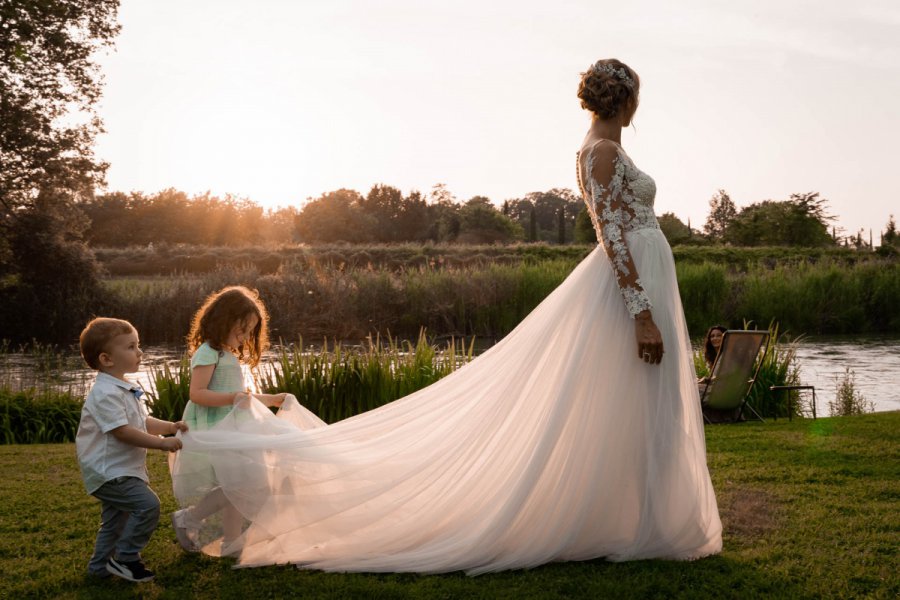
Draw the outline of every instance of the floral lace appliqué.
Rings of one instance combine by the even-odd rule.
[[[652,305],[641,283],[625,240],[625,233],[644,228],[659,228],[653,209],[653,200],[655,193],[655,184],[651,178],[637,169],[619,151],[613,160],[611,176],[607,182],[597,181],[594,176],[594,153],[589,154],[586,167],[588,185],[583,184],[581,156],[578,157],[578,182],[597,236],[602,243],[611,262],[627,309],[632,317],[645,310],[651,309]]]

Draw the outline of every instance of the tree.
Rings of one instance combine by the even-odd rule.
[[[832,237],[829,233],[828,221],[832,219],[825,211],[826,200],[819,198],[818,192],[817,193],[792,194],[789,200],[780,202],[768,200],[747,206],[730,222],[723,235],[723,241],[741,246],[793,246],[812,247],[833,245]]]
[[[120,28],[117,22],[118,0],[17,0],[0,3],[0,199],[4,226],[18,208],[33,207],[40,191],[53,190],[53,203],[63,203],[89,197],[94,187],[102,183],[107,165],[94,157],[92,147],[95,136],[103,130],[94,108],[101,94],[102,78],[92,56],[100,49],[111,45]]]
[[[120,28],[117,22],[118,0],[6,0],[0,4],[0,282],[0,304],[5,308],[0,317],[0,328],[8,338],[41,336],[43,329],[29,333],[21,328],[30,326],[48,328],[46,338],[67,343],[81,327],[90,307],[96,308],[101,295],[96,265],[80,238],[87,224],[75,203],[91,197],[95,187],[102,184],[107,165],[93,156],[93,141],[103,127],[94,109],[103,85],[93,54],[111,45]],[[28,306],[27,318],[16,314],[15,308]]]
[[[299,212],[295,207],[285,207],[287,208],[271,209],[267,210],[266,213],[261,236],[265,244],[269,244],[273,245],[290,243],[294,241],[295,233],[294,223]]]
[[[421,241],[427,238],[429,210],[426,200],[420,192],[413,190],[403,199],[399,215],[395,224],[396,238],[403,241]]]
[[[503,212],[519,223],[527,231],[531,231],[532,212],[534,212],[535,226],[535,234],[534,241],[558,242],[560,235],[559,215],[561,207],[564,211],[564,226],[567,232],[574,230],[576,217],[583,206],[583,201],[570,190],[565,188],[554,188],[544,192],[532,192],[520,199],[505,200]],[[565,237],[570,237],[566,232]]]
[[[659,226],[670,245],[674,245],[686,242],[691,238],[691,232],[689,226],[684,223],[674,215],[674,213],[669,212],[662,215],[658,218]]]
[[[520,225],[494,208],[487,198],[476,196],[468,201],[459,211],[459,229],[456,241],[463,243],[504,243],[523,238],[523,231]]]
[[[575,243],[597,243],[597,235],[594,229],[587,207],[583,206],[578,213],[575,221],[574,234]]]
[[[93,255],[83,243],[74,243],[67,232],[73,229],[72,223],[60,222],[72,219],[46,208],[42,204],[52,204],[60,199],[47,197],[46,191],[35,200],[36,208],[18,212],[7,241],[17,272],[0,285],[0,329],[4,338],[25,342],[37,339],[61,343],[70,343],[93,313],[102,312],[106,307],[100,284],[100,268]]]
[[[565,210],[565,206],[559,208],[558,213],[558,238],[557,240],[558,244],[562,245],[566,243],[566,233]]]
[[[84,202],[81,207],[90,224],[85,234],[85,239],[89,245],[94,246],[121,247],[136,243],[133,239],[136,232],[142,231],[142,227],[136,222],[134,208],[134,196],[141,196],[137,192],[131,196],[121,192],[116,192],[111,194],[99,195]]]
[[[897,245],[898,241],[900,241],[900,236],[897,231],[895,220],[893,215],[891,213],[886,228],[882,235],[882,245]]]
[[[533,205],[529,214],[529,242],[536,242],[538,239],[538,231],[537,224],[536,211]]]
[[[432,188],[430,195],[431,204],[450,205],[456,203],[456,197],[452,194],[444,183],[437,183]]]
[[[373,239],[380,242],[392,242],[400,240],[397,229],[404,203],[402,192],[397,188],[382,184],[375,184],[365,197],[360,199],[358,204],[363,213],[369,217],[374,224],[372,235]]]
[[[295,226],[298,237],[305,242],[367,242],[372,241],[372,232],[375,224],[371,216],[365,214],[358,206],[364,197],[354,190],[342,189],[324,194],[319,198],[308,202],[296,217]]]
[[[881,243],[877,251],[881,256],[897,256],[900,252],[900,235],[897,230],[896,224],[893,215],[890,215],[885,230],[881,235]]]
[[[727,227],[736,216],[737,212],[736,206],[725,190],[721,189],[709,200],[710,212],[704,226],[704,231],[712,240],[717,241],[721,240]]]

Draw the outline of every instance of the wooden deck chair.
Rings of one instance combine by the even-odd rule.
[[[747,403],[749,393],[754,383],[769,343],[769,335],[768,331],[728,330],[724,335],[718,354],[711,370],[710,376],[705,386],[701,386],[701,403],[706,423],[743,421],[743,412],[745,408],[749,409],[755,417],[764,422],[763,418]]]

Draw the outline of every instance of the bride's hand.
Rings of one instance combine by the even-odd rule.
[[[638,352],[638,355],[640,359],[650,364],[659,364],[662,359],[664,351],[662,338],[659,330],[653,321],[652,316],[648,309],[637,314],[635,318],[635,328]]]

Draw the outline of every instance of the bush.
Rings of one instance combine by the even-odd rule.
[[[73,442],[78,428],[83,400],[67,392],[60,392],[49,390],[38,391],[34,388],[16,391],[3,386],[0,390],[0,434],[3,444],[27,444]]]
[[[81,242],[72,238],[63,217],[35,209],[19,212],[12,220],[9,239],[9,255],[2,257],[0,268],[0,329],[4,338],[24,342],[34,339],[69,344],[92,315],[103,310],[103,301],[99,266],[90,250]]]
[[[835,376],[836,395],[834,401],[829,401],[829,411],[832,416],[847,416],[863,414],[870,412],[874,412],[874,403],[866,400],[862,394],[855,388],[855,373],[850,367],[846,367],[843,377]]]

